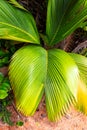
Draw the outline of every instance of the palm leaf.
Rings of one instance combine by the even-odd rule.
[[[32,115],[35,111],[38,105],[45,90],[46,100],[47,111],[49,119],[53,121],[53,120],[57,120],[57,118],[64,114],[69,106],[74,100],[76,95],[76,92],[77,88],[76,88],[78,76],[78,69],[74,62],[68,54],[63,51],[57,50],[51,50],[47,51],[41,47],[37,46],[27,46],[18,50],[14,55],[10,64],[9,71],[9,76],[10,80],[13,90],[16,102],[16,105],[19,111],[26,115]],[[69,60],[69,64],[68,62]]]
[[[35,43],[39,44],[40,43],[39,38],[39,37],[36,26],[35,22],[31,14],[26,12],[26,11],[21,10],[11,5],[6,1],[4,0],[0,0],[0,38],[2,39],[6,39],[18,41],[27,42]]]
[[[61,50],[55,49],[48,51],[48,67],[46,81],[45,86],[46,102],[47,111],[49,119],[53,121],[56,120],[64,114],[70,105],[74,100],[74,98],[76,98],[77,85],[78,73],[78,69],[75,64],[71,58],[68,54]]]
[[[49,0],[48,2],[47,15],[46,30],[46,34],[48,39],[48,43],[46,44],[51,45],[57,44],[57,43],[62,40],[75,30],[76,28],[84,26],[87,22],[86,20],[84,23],[84,21],[87,17],[87,0]]]
[[[79,69],[80,77],[81,78],[79,82],[77,94],[77,105],[78,109],[86,114],[87,114],[87,58],[83,56],[78,54],[70,53],[70,55],[75,61]]]
[[[46,52],[43,48],[31,46],[26,46],[16,52],[13,57],[9,68],[9,76],[12,86],[14,94],[16,101],[16,105],[18,110],[20,111],[25,115],[32,115],[35,111],[42,97],[44,90],[44,82],[46,74],[45,69],[46,71]]]
[[[86,57],[79,54],[70,53],[70,55],[74,60],[78,67],[79,68],[80,76],[84,83],[86,83],[87,86],[87,58]]]
[[[78,85],[77,94],[77,102],[76,107],[81,111],[87,115],[87,85],[81,80],[80,80]]]

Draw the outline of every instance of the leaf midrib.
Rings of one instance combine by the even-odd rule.
[[[63,36],[67,35],[68,32],[71,32],[69,31],[73,29],[74,26],[77,26],[80,22],[81,24],[81,20],[82,22],[86,17],[87,19],[87,16],[85,16],[74,25],[73,26],[73,27],[71,27],[66,33],[65,32]]]
[[[66,13],[68,8],[71,3],[72,2],[70,2],[67,7],[63,15],[62,16],[61,20],[56,30],[55,35],[54,33],[52,40],[51,38],[50,44],[52,44],[52,43],[55,38],[60,27],[63,19]]]
[[[0,22],[0,24],[6,25],[16,29],[23,33],[24,33],[30,37],[36,42],[38,41],[29,33],[27,33],[27,32],[23,30],[18,27],[12,25],[4,22]]]

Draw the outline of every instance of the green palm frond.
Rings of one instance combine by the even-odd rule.
[[[81,55],[72,53],[69,55],[73,58],[77,65],[79,70],[80,76],[80,80],[78,85],[77,94],[77,108],[81,111],[87,115],[87,58]]]
[[[6,39],[18,41],[27,42],[35,43],[39,44],[40,43],[39,39],[39,35],[37,30],[35,22],[31,14],[26,12],[26,11],[21,10],[11,5],[6,1],[4,0],[0,0],[0,39]]]
[[[45,58],[46,60],[46,52],[43,48],[31,46],[27,46],[17,51],[14,55],[11,62],[9,69],[9,75],[12,86],[14,93],[14,94],[16,101],[16,105],[19,111],[20,111],[25,115],[32,115],[35,111],[42,97],[44,90],[44,82],[46,75],[46,71],[45,73],[46,67],[46,63],[47,65]]]
[[[48,51],[48,67],[46,81],[45,86],[46,102],[47,111],[49,119],[53,121],[58,119],[60,117],[65,113],[66,113],[67,108],[69,107],[76,97],[77,86],[78,76],[78,70],[75,64],[71,58],[68,54],[61,50],[55,49]]]
[[[70,55],[74,60],[78,67],[79,68],[80,76],[84,83],[86,83],[87,86],[87,58],[86,57],[79,54],[70,53]]]
[[[57,120],[60,116],[64,114],[69,106],[74,100],[76,98],[76,94],[78,77],[78,69],[71,57],[66,53],[64,51],[58,50],[56,49],[47,51],[41,47],[37,46],[33,46],[29,45],[31,46],[27,46],[20,49],[14,54],[12,60],[10,64],[9,71],[9,76],[13,90],[16,102],[16,105],[19,111],[26,115],[32,115],[35,111],[39,103],[44,92],[45,92],[46,102],[47,111],[49,119],[53,121]]]
[[[60,41],[62,40],[75,30],[76,28],[84,26],[87,22],[87,21],[84,22],[85,19],[87,19],[87,0],[49,0],[48,3],[47,15],[46,30],[46,34],[48,39],[48,43],[47,44],[52,46],[52,45],[56,44]]]

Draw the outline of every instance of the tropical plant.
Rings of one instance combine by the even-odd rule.
[[[26,10],[22,7],[14,0],[8,0],[11,2],[4,0],[0,0],[0,39],[6,39],[28,43],[32,44],[26,45],[21,48],[15,53],[11,59],[11,62],[9,66],[9,77],[14,94],[17,109],[25,115],[33,115],[37,108],[44,93],[45,97],[46,107],[48,116],[51,121],[55,121],[56,120],[63,115],[72,103],[78,102],[79,108],[83,105],[84,109],[86,104],[80,98],[80,93],[85,91],[79,91],[81,87],[86,89],[86,85],[87,65],[87,58],[75,54],[69,54],[61,50],[54,48],[54,45],[58,44],[61,41],[74,31],[76,28],[86,26],[87,10],[87,0],[48,0],[47,10],[46,29],[46,33],[39,35],[34,18],[32,17],[31,13]],[[44,46],[40,41],[40,35],[44,42]],[[87,96],[85,96],[85,101],[87,98]]]
[[[10,84],[8,77],[6,77],[3,75],[4,74],[0,72],[0,119],[5,123],[9,123],[7,124],[12,125],[13,124],[10,118],[11,116],[11,112],[9,112],[9,109],[8,111],[7,107],[10,103],[9,99],[8,101],[8,96],[10,92],[11,89]]]
[[[9,125],[13,125],[13,122],[11,120],[11,113],[8,109],[8,107],[7,109],[8,105],[12,104],[11,95],[11,88],[9,80],[7,73],[7,67],[9,63],[9,60],[12,55],[15,51],[16,47],[15,49],[15,45],[12,44],[12,41],[0,40],[0,121],[1,119],[4,123],[8,123]]]

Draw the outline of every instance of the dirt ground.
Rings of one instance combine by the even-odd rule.
[[[50,122],[47,118],[46,113],[44,109],[41,109],[35,112],[37,113],[33,114],[35,115],[31,117],[23,117],[23,116],[21,117],[24,122],[24,125],[22,126],[10,126],[6,124],[2,124],[4,123],[0,122],[0,130],[87,130],[87,116],[83,115],[82,113],[77,111],[74,107],[71,107],[70,109],[65,116],[61,118],[58,122],[54,123],[55,122]],[[12,105],[10,108],[10,111],[12,111],[12,120],[15,122],[19,120],[20,120],[20,119],[17,113],[13,110]]]

